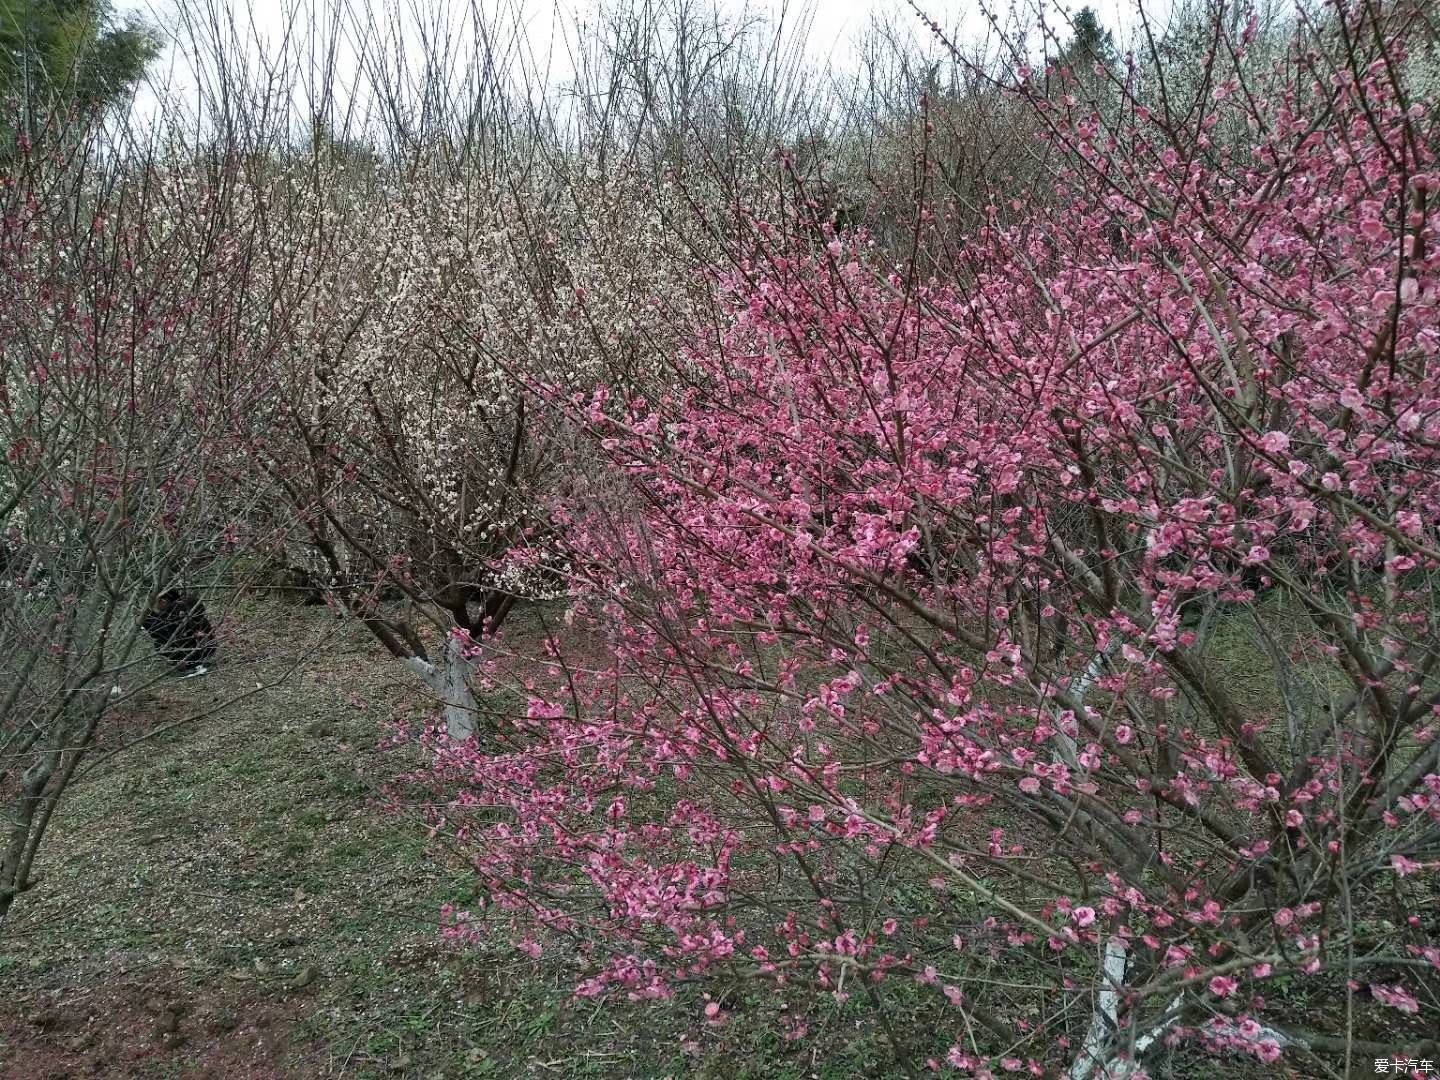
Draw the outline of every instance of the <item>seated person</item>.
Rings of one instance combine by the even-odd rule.
[[[213,657],[216,647],[214,633],[199,597],[192,590],[177,588],[167,590],[159,595],[142,620],[141,626],[154,642],[158,653],[188,677],[202,675],[207,671],[205,664]]]

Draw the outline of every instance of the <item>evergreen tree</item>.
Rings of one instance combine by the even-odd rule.
[[[157,32],[138,19],[117,20],[109,0],[0,0],[0,107],[7,136],[0,154],[4,154],[21,131],[33,139],[42,134],[51,117],[61,112],[94,119],[131,90],[161,50]]]
[[[1112,33],[1103,27],[1093,9],[1086,5],[1075,17],[1072,24],[1073,37],[1058,59],[1058,67],[1069,68],[1077,74],[1090,71],[1097,62],[1108,66],[1114,59],[1114,46]]]

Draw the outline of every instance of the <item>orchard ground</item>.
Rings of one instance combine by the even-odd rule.
[[[664,1004],[617,1007],[572,999],[559,956],[540,960],[453,948],[439,934],[439,908],[475,902],[474,880],[462,859],[427,832],[415,790],[395,801],[393,783],[424,762],[413,740],[386,750],[396,724],[422,722],[427,701],[360,626],[319,609],[267,600],[242,600],[222,624],[223,660],[204,680],[165,680],[127,703],[60,812],[35,891],[25,897],[0,942],[0,1076],[8,1080],[58,1080],[65,1077],[283,1078],[322,1077],[864,1077],[902,1075],[882,1030],[858,994],[845,1006],[808,1007],[809,1039],[785,1041],[785,1003],[768,984],[721,989],[729,1021],[719,1028],[703,1023],[700,991]],[[890,1019],[908,1040],[949,1039],[926,1006],[933,998],[889,985]],[[540,624],[533,610],[516,613],[506,635],[522,649],[535,644]],[[214,716],[176,725],[176,721],[250,690],[267,687]],[[1248,644],[1223,634],[1242,693]],[[1224,1076],[1307,1075],[1229,1061]],[[1199,1062],[1183,1054],[1163,1063],[1156,1076],[1183,1076]],[[1338,1020],[1320,1000],[1306,1002],[1317,1024]],[[1258,655],[1252,689],[1266,683]]]
[[[385,786],[423,761],[418,746],[382,749],[394,722],[422,720],[426,704],[410,679],[359,626],[316,609],[267,600],[241,602],[222,627],[223,660],[206,679],[163,681],[127,704],[57,815],[35,890],[22,899],[0,942],[0,1076],[8,1080],[58,1080],[62,1077],[660,1077],[667,1076],[840,1077],[887,1075],[895,1068],[887,1044],[859,1001],[808,1016],[812,1038],[786,1043],[774,990],[733,988],[723,998],[732,1019],[719,1029],[703,1023],[700,993],[661,1006],[616,1008],[570,998],[565,973],[542,962],[454,949],[438,933],[441,904],[473,902],[473,880],[462,861],[386,800]],[[276,684],[207,719],[159,729],[255,687]],[[536,633],[535,615],[517,612],[511,634]],[[158,733],[108,759],[105,754],[151,731]]]

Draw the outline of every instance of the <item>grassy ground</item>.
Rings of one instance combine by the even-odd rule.
[[[380,749],[393,723],[424,718],[429,704],[414,683],[360,628],[315,609],[252,601],[241,605],[224,626],[223,662],[203,680],[162,679],[126,700],[58,815],[37,868],[41,880],[0,931],[0,1080],[59,1080],[63,1077],[418,1077],[710,1077],[740,1080],[902,1076],[861,994],[845,1005],[785,1000],[770,986],[717,987],[731,1021],[719,1029],[703,1024],[699,996],[642,1008],[577,1002],[567,994],[571,973],[526,960],[453,949],[437,928],[442,903],[472,904],[473,880],[463,859],[430,839],[417,812],[394,810],[385,787],[424,762],[419,748]],[[884,989],[889,1016],[908,1045],[939,1057],[957,1034],[935,1016],[935,995],[895,979]],[[1269,674],[1253,643],[1227,628],[1215,644],[1236,696],[1268,708]],[[804,1008],[809,1036],[794,1043],[782,1038],[790,1010]],[[250,696],[206,720],[180,721],[243,694]],[[1182,1056],[1155,1075],[1191,1076],[1194,1063]],[[1327,1003],[1304,1001],[1297,1012],[1323,1011]],[[506,633],[525,633],[527,615]],[[1223,1075],[1246,1074],[1232,1062]]]
[[[428,843],[421,822],[385,807],[383,785],[421,762],[416,749],[378,750],[389,722],[425,709],[413,683],[359,629],[320,610],[251,602],[229,621],[223,661],[206,679],[161,681],[126,703],[111,728],[110,748],[157,729],[141,744],[108,758],[102,750],[66,799],[42,854],[39,886],[20,901],[0,940],[0,1077],[298,1077],[675,1076],[774,1077],[888,1075],[892,1068],[883,1040],[856,1014],[840,1009],[811,1023],[829,1031],[830,1059],[816,1059],[778,1034],[784,1003],[763,992],[726,999],[736,1019],[719,1031],[698,1023],[699,1001],[633,1012],[572,1002],[558,974],[516,959],[455,952],[440,939],[437,926],[440,904],[472,900],[464,863]],[[257,685],[268,687],[210,719],[165,727]]]

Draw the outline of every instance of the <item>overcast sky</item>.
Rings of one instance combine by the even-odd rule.
[[[204,5],[230,19],[238,38],[222,50],[232,60],[266,54],[274,57],[288,43],[292,56],[304,57],[315,37],[325,37],[326,14],[336,10],[333,0],[121,0],[120,9],[135,11],[156,25],[184,36],[187,28],[180,14],[182,6],[192,11]],[[736,18],[755,16],[777,21],[783,16],[792,33],[801,25],[809,27],[804,39],[805,56],[817,67],[830,65],[843,69],[854,65],[856,41],[875,19],[887,20],[923,47],[934,42],[906,0],[771,0],[717,0],[721,11]],[[593,18],[600,0],[475,0],[488,25],[509,29],[503,36],[506,53],[517,53],[515,27],[521,27],[530,52],[524,68],[546,72],[551,85],[562,83],[573,73],[567,39],[572,42],[582,21]],[[374,24],[386,26],[385,45],[391,48],[395,39],[406,40],[414,55],[421,26],[446,26],[464,42],[472,17],[471,0],[346,0],[350,29],[342,30],[341,40],[354,40],[356,25]],[[155,68],[149,85],[138,94],[137,113],[145,118],[157,116],[162,95],[190,114],[197,98],[197,77],[182,50],[171,50]],[[964,44],[984,39],[986,24],[978,2],[920,2],[927,12]],[[1087,0],[1120,40],[1132,21],[1133,0]],[[337,82],[355,79],[355,62],[340,61]],[[1052,0],[1043,0],[1050,19],[1060,19]],[[1033,10],[1036,0],[1017,0],[1020,11]],[[1069,10],[1077,10],[1086,0],[1077,0]],[[707,6],[710,0],[698,0],[696,7]],[[302,58],[300,67],[315,66]],[[1147,12],[1158,6],[1147,0]]]

